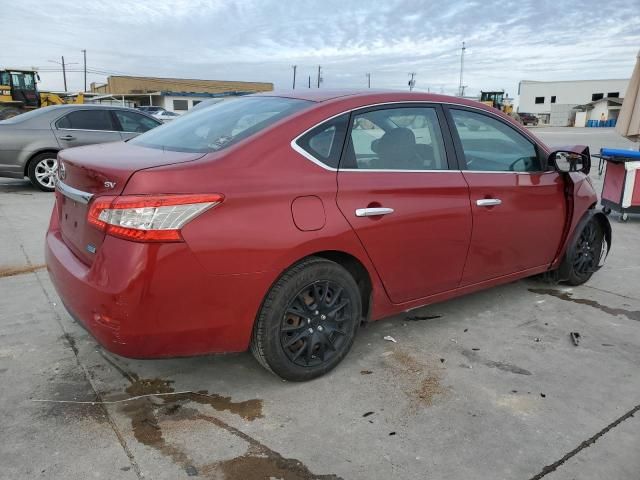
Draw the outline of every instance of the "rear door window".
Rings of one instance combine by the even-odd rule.
[[[95,110],[81,110],[72,112],[59,119],[56,123],[56,128],[61,129],[91,130],[104,131],[116,131],[109,109],[97,109]]]
[[[411,170],[415,171],[436,170],[446,170],[448,167],[442,134],[435,108],[429,107],[397,107],[393,108],[378,109],[363,113],[353,115],[350,139],[341,168],[364,170]]]
[[[157,121],[136,113],[122,110],[114,110],[114,113],[120,123],[121,131],[126,132],[139,133],[143,133],[159,125],[161,123]]]

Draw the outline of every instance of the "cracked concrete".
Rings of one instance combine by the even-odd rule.
[[[52,204],[52,196],[33,190],[27,182],[0,179],[0,269],[12,273],[0,279],[0,479],[62,478],[155,479],[206,478],[249,479],[266,477],[293,479],[334,478],[352,479],[425,478],[454,479],[596,479],[637,480],[640,469],[639,411],[640,397],[640,325],[631,312],[640,311],[640,250],[637,246],[640,221],[636,216],[626,224],[613,222],[614,244],[608,263],[587,285],[575,288],[553,287],[529,279],[411,312],[410,318],[397,317],[372,324],[361,330],[353,350],[341,366],[325,377],[305,384],[288,384],[262,370],[249,354],[149,361],[124,359],[105,352],[64,311],[44,270],[38,268],[43,262],[42,242]],[[550,136],[549,144],[584,143],[584,131],[535,129],[538,134]],[[611,132],[598,132],[593,141],[619,147]],[[126,401],[133,394],[164,393],[176,393],[173,397],[157,395]],[[568,336],[573,330],[581,333],[581,344],[576,348]],[[182,392],[207,392],[207,401]],[[399,343],[384,342],[384,335],[392,335]],[[58,401],[119,403],[62,403]]]

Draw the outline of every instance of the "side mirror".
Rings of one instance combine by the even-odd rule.
[[[566,150],[558,150],[551,153],[548,158],[548,165],[552,167],[557,171],[563,173],[576,172],[589,173],[591,166],[590,156],[587,151],[582,153]]]

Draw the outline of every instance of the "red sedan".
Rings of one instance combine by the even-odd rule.
[[[605,216],[595,210],[597,196],[587,175],[591,164],[587,149],[573,147],[554,152],[509,117],[479,103],[446,96],[400,92],[309,92],[253,95],[207,107],[125,142],[70,149],[60,152],[56,201],[45,243],[49,274],[68,311],[108,350],[127,357],[146,358],[251,350],[263,366],[287,380],[306,380],[322,375],[337,365],[349,351],[361,323],[536,274],[577,285],[588,280],[603,262],[611,243],[611,229]]]

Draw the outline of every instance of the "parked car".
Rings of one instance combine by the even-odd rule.
[[[61,149],[83,145],[126,140],[160,125],[159,121],[146,114],[128,108],[84,104],[86,105],[57,105],[37,109],[0,122],[0,176],[14,178],[28,177],[35,186],[44,191],[53,191],[54,187],[58,153]]]
[[[534,126],[538,125],[539,120],[538,119],[534,114],[528,113],[517,113],[520,123],[521,123],[526,126],[527,125],[534,125]]]
[[[164,123],[165,123],[172,120],[174,120],[182,115],[179,114],[174,112],[166,111],[159,111],[152,114],[154,118]]]
[[[65,306],[108,350],[127,357],[146,358],[244,351],[249,347],[262,366],[288,380],[308,380],[330,371],[347,355],[360,324],[539,273],[574,286],[587,281],[603,262],[611,244],[611,228],[603,213],[595,209],[597,196],[587,175],[591,164],[587,148],[574,147],[555,152],[508,116],[482,104],[458,98],[419,93],[332,92],[316,91],[247,96],[200,110],[125,143],[69,149],[60,153],[60,180],[46,241],[46,261],[51,278]],[[468,124],[482,124],[476,131]]]

